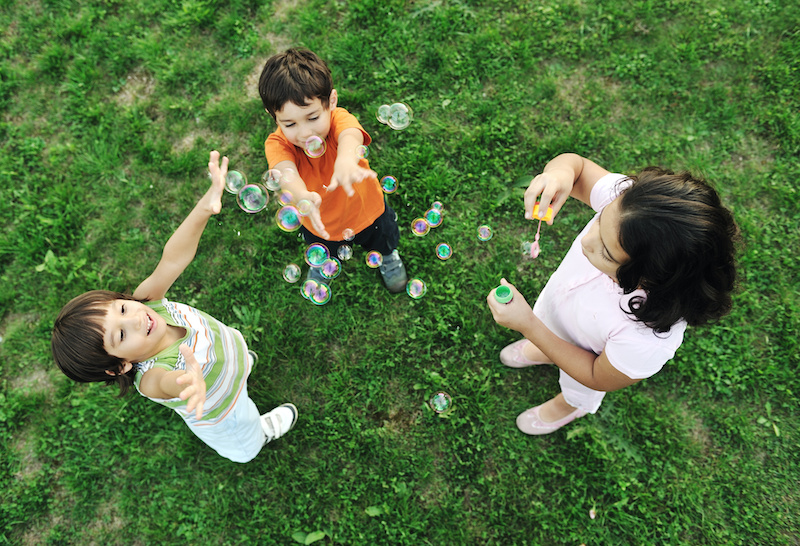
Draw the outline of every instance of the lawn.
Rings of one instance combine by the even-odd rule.
[[[799,544],[800,540],[800,300],[798,290],[800,219],[800,6],[789,0],[638,0],[583,2],[334,1],[0,0],[0,465],[0,544],[291,544],[402,545]],[[388,293],[358,247],[332,286],[332,301],[316,307],[280,276],[286,263],[302,264],[304,244],[275,224],[276,198],[259,214],[245,214],[230,193],[204,233],[196,259],[169,292],[170,299],[194,305],[240,330],[261,358],[249,381],[249,394],[263,411],[288,400],[301,412],[297,427],[244,466],[222,459],[192,435],[175,413],[134,393],[120,399],[112,388],[72,383],[55,368],[48,343],[54,318],[69,298],[94,288],[131,291],[151,272],[168,237],[206,189],[208,152],[216,148],[253,181],[267,168],[262,143],[275,126],[258,98],[257,79],[267,57],[292,46],[310,47],[330,63],[340,104],[356,115],[373,139],[368,160],[379,175],[396,175],[400,189],[387,197],[401,225],[400,251],[411,275],[425,281],[428,293],[418,299]],[[607,396],[600,411],[546,437],[526,437],[513,426],[516,414],[553,396],[558,388],[556,368],[517,370],[499,364],[498,351],[517,336],[494,323],[484,298],[505,276],[532,302],[592,212],[570,200],[552,226],[542,227],[542,256],[532,261],[519,251],[537,227],[523,218],[522,191],[550,158],[565,151],[579,152],[615,172],[634,173],[650,164],[691,171],[712,181],[737,219],[744,238],[733,312],[714,326],[688,329],[683,347],[659,375]],[[375,119],[379,105],[407,103],[415,113],[408,129],[395,131]],[[424,237],[413,236],[410,224],[437,200],[444,204],[444,222]],[[453,411],[437,416],[426,403],[440,389],[453,396]],[[436,259],[438,242],[451,244],[452,259]],[[481,224],[492,226],[493,238],[481,242],[476,233]]]

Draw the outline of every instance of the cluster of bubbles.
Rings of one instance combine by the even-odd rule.
[[[441,225],[443,221],[444,209],[443,205],[440,201],[435,201],[422,217],[414,219],[411,224],[412,233],[417,236],[421,237],[427,235],[431,228],[437,227]]]
[[[409,106],[403,103],[394,103],[390,105],[384,104],[379,107],[376,114],[377,119],[380,123],[385,124],[395,130],[402,130],[408,127],[413,119],[413,112]]]
[[[332,292],[329,286],[323,282],[318,282],[313,279],[306,279],[301,287],[301,292],[304,298],[317,305],[323,305],[329,301],[332,296]]]
[[[265,208],[269,201],[269,194],[266,187],[259,183],[248,183],[246,175],[242,172],[233,170],[227,172],[225,179],[225,188],[228,192],[236,195],[238,206],[244,211],[251,214],[259,212]]]

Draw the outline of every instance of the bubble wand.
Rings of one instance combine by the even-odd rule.
[[[539,243],[541,226],[542,221],[548,221],[552,219],[553,211],[552,207],[550,205],[544,217],[540,218],[536,234],[533,242],[527,242],[523,243],[523,253],[528,255],[534,259],[538,257],[541,251]],[[538,202],[534,205],[533,214],[534,217],[538,217],[539,207],[540,203]]]

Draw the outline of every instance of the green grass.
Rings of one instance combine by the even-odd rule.
[[[424,544],[797,544],[800,540],[800,430],[798,261],[800,149],[800,8],[787,0],[571,2],[285,2],[0,0],[0,381],[0,543],[19,544]],[[275,127],[258,100],[256,79],[267,56],[293,45],[308,46],[329,61],[341,101],[373,136],[370,163],[378,173],[398,176],[401,188],[388,199],[401,219],[401,251],[412,274],[426,280],[429,292],[420,301],[387,293],[358,250],[333,285],[334,299],[314,308],[279,276],[285,263],[301,260],[302,243],[273,224],[274,209],[247,216],[227,194],[222,212],[206,229],[197,258],[169,293],[171,299],[192,304],[241,329],[261,359],[249,382],[250,394],[262,410],[290,400],[301,409],[297,428],[245,466],[219,459],[171,413],[134,393],[121,400],[108,388],[72,384],[56,370],[49,353],[50,327],[62,304],[91,288],[131,290],[152,270],[168,237],[205,189],[208,150],[218,149],[253,179],[264,170],[263,141]],[[558,392],[556,369],[514,371],[499,365],[497,353],[515,334],[495,325],[483,299],[503,276],[533,300],[591,213],[570,201],[553,227],[543,227],[541,258],[526,262],[517,250],[535,229],[522,216],[520,180],[538,173],[548,159],[565,150],[580,153],[619,173],[655,164],[690,170],[713,181],[741,225],[745,243],[733,313],[714,327],[690,330],[674,361],[654,378],[607,396],[601,411],[547,437],[527,438],[514,427],[514,416]],[[416,118],[406,131],[393,132],[374,118],[379,104],[406,101]],[[445,204],[445,223],[421,240],[407,226],[437,198]],[[443,419],[424,403],[439,388],[454,396],[454,411]],[[450,241],[456,253],[447,263],[433,257],[438,240]],[[495,228],[492,241],[479,243],[474,230],[483,222]]]

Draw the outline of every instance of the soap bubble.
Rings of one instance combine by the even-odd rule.
[[[444,392],[438,392],[430,399],[429,403],[434,412],[439,413],[443,413],[450,409],[452,405],[452,399],[448,393]]]
[[[425,295],[427,288],[424,282],[419,279],[415,278],[408,281],[406,288],[407,293],[410,297],[414,299],[418,299]]]
[[[348,245],[341,245],[338,249],[337,254],[340,260],[345,261],[352,259],[353,252],[352,248]]]
[[[330,288],[326,283],[320,282],[316,283],[316,287],[312,290],[309,298],[314,304],[319,305],[323,305],[331,300],[332,292]]]
[[[356,156],[360,159],[366,159],[369,155],[369,150],[368,146],[364,145],[360,145],[356,147]]]
[[[384,193],[390,194],[395,192],[398,187],[398,181],[396,177],[389,175],[387,175],[381,178],[380,183]]]
[[[442,242],[437,245],[436,250],[436,254],[439,259],[443,260],[447,260],[452,256],[453,252],[452,247],[447,243]]]
[[[493,235],[492,229],[487,225],[482,225],[478,227],[477,233],[479,240],[483,241],[487,241],[491,239]]]
[[[301,286],[301,293],[305,299],[311,299],[312,295],[317,288],[318,284],[316,280],[310,279],[306,279]]]
[[[291,263],[286,265],[283,271],[283,276],[284,280],[290,283],[294,283],[298,281],[300,277],[301,273],[300,267],[295,264]]]
[[[397,130],[403,130],[409,126],[413,118],[413,112],[406,104],[400,103],[395,103],[390,106],[389,117],[387,123],[390,128]]]
[[[431,204],[431,209],[435,209],[443,213],[443,205],[439,200],[435,201]]]
[[[300,215],[305,217],[310,214],[314,207],[311,201],[307,199],[301,199],[297,204],[297,209]]]
[[[423,218],[418,218],[413,220],[411,224],[412,233],[417,236],[421,237],[427,234],[430,230],[430,226],[427,221]]]
[[[282,205],[291,205],[294,199],[290,191],[286,190],[282,190],[277,193],[278,202]]]
[[[523,256],[533,258],[537,258],[541,251],[541,249],[538,241],[526,241],[522,242],[521,248]]]
[[[326,149],[326,145],[324,140],[320,136],[313,135],[306,140],[304,150],[306,155],[311,158],[318,158],[325,154]]]
[[[265,188],[260,184],[247,184],[241,189],[237,195],[237,202],[240,208],[246,212],[251,213],[256,213],[262,210],[267,206],[269,199],[269,194]]]
[[[438,209],[431,208],[426,212],[424,217],[428,224],[432,227],[437,227],[441,224],[443,220],[443,216],[442,212]]]
[[[279,228],[284,231],[289,232],[295,231],[300,228],[301,224],[300,215],[297,209],[294,206],[288,205],[279,209],[276,214],[276,222]]]
[[[355,233],[352,229],[346,228],[347,229],[343,230],[342,236],[342,240],[347,241],[352,241],[355,237]]]
[[[373,268],[377,268],[381,265],[383,261],[383,257],[381,253],[373,250],[367,253],[366,258],[366,263],[368,267]]]
[[[380,123],[384,124],[388,123],[391,110],[390,106],[386,104],[379,106],[376,115],[377,119]]]
[[[262,182],[269,191],[276,191],[280,190],[280,181],[282,176],[280,171],[276,169],[269,169],[263,173],[261,178]]]
[[[225,188],[229,193],[238,194],[247,184],[247,178],[243,173],[233,170],[235,171],[227,171],[225,179]]]
[[[305,262],[311,267],[319,267],[330,257],[329,252],[326,246],[320,243],[312,243],[307,248],[305,252]]]
[[[338,259],[334,258],[328,258],[321,264],[320,271],[323,277],[327,279],[335,279],[340,274],[341,270],[341,264]]]

